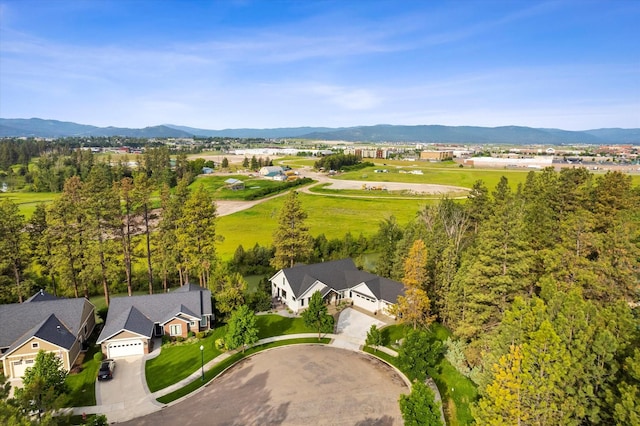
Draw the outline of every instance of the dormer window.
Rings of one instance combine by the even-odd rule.
[[[34,349],[38,349],[39,347],[39,343],[37,342],[32,342],[31,346],[33,350]]]

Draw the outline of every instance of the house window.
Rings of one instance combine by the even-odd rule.
[[[200,324],[202,327],[206,327],[207,325],[207,318],[206,316],[202,316],[201,321],[200,319]]]
[[[39,348],[39,343],[37,342],[32,342],[32,346],[31,344],[32,349],[35,349]]]
[[[195,327],[196,325],[196,321],[191,321],[190,324],[191,327]]]
[[[281,295],[283,299],[286,299],[287,295],[286,291],[284,289],[281,291]]]
[[[303,297],[300,301],[301,306],[304,306],[304,302],[305,300]]]
[[[181,324],[174,324],[170,325],[170,335],[173,336],[180,336],[182,335],[182,331]]]

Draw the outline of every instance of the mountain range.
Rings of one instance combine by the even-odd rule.
[[[579,131],[515,126],[489,127],[466,126],[422,125],[379,125],[336,128],[320,127],[301,127],[258,129],[245,128],[237,129],[210,130],[167,124],[138,129],[132,128],[102,127],[35,118],[27,119],[10,119],[0,118],[0,137],[43,137],[47,138],[117,136],[143,138],[233,137],[242,138],[301,138],[305,139],[362,142],[405,142],[483,144],[491,143],[500,144],[597,144],[640,144],[640,128],[630,129],[610,128]]]

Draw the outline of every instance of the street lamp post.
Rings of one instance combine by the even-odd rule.
[[[204,376],[204,346],[202,345],[200,346],[201,356],[201,381],[204,381],[205,377]]]

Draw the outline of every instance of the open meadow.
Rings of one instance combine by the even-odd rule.
[[[361,233],[368,237],[376,234],[380,221],[393,215],[402,224],[409,223],[424,206],[437,200],[439,196],[418,196],[400,193],[393,194],[377,191],[328,189],[321,185],[311,186],[310,192],[301,194],[300,200],[308,215],[307,223],[313,237],[323,233],[328,238],[342,238],[347,231],[357,238]],[[376,166],[340,174],[333,178],[337,180],[353,180],[367,182],[397,182],[448,185],[470,188],[476,180],[483,180],[492,191],[502,175],[506,176],[513,190],[525,182],[528,170],[459,168],[456,163],[430,163],[393,160],[375,160]],[[219,218],[217,232],[224,239],[219,243],[218,250],[221,259],[229,260],[240,243],[247,249],[258,243],[265,246],[271,244],[273,231],[277,228],[277,218],[284,199],[276,196],[247,209]],[[275,188],[282,183],[239,174],[235,175],[230,173],[223,175],[200,176],[191,186],[202,185],[212,192],[217,200],[241,200],[252,191],[267,188]],[[22,214],[29,218],[39,203],[48,203],[57,198],[59,193],[12,192],[0,194],[0,199],[9,198],[17,203]],[[308,171],[313,163],[312,159],[300,157],[284,157],[276,162],[286,164],[294,168],[303,167]],[[246,190],[234,191],[224,188],[224,180],[231,177],[241,179],[246,183]],[[640,175],[632,175],[633,185],[640,185]],[[154,198],[154,208],[158,206],[159,200],[156,192]],[[386,169],[386,173],[375,173],[376,170]],[[413,174],[409,171],[419,171],[423,174]]]

